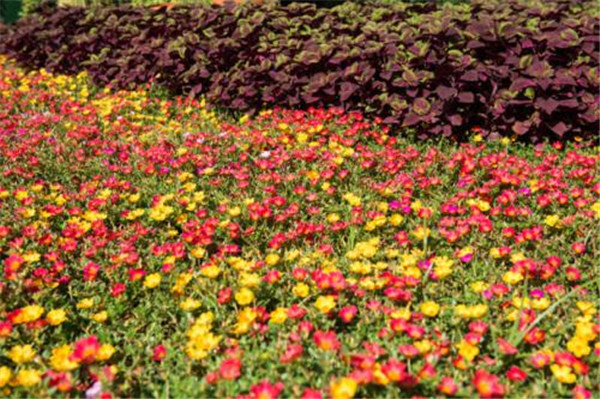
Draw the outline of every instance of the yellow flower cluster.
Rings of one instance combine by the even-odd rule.
[[[216,335],[211,332],[214,316],[211,312],[207,312],[200,315],[198,319],[194,323],[191,328],[187,330],[186,335],[188,339],[185,350],[187,355],[192,359],[197,360],[203,359],[208,356],[209,352],[217,347],[222,337]]]
[[[593,315],[597,312],[594,303],[590,302],[579,301],[577,304],[578,309],[582,312],[583,316],[580,316],[577,320],[575,334],[567,343],[567,349],[576,356],[580,358],[588,356],[591,352],[592,349],[589,343],[596,339],[597,334],[594,330],[594,324],[592,320]]]
[[[486,304],[468,305],[464,305],[463,304],[455,306],[454,311],[455,315],[461,318],[466,319],[478,319],[483,317],[487,314],[489,309]]]
[[[172,195],[167,195],[162,198],[155,206],[153,206],[149,213],[150,218],[156,221],[164,221],[174,212],[174,208],[172,206],[166,205],[166,202],[171,199],[172,199]]]
[[[367,259],[373,258],[376,254],[380,243],[380,240],[377,236],[369,240],[357,243],[354,249],[346,253],[346,257],[350,260],[357,260],[362,258]]]
[[[256,319],[258,315],[256,311],[249,307],[244,307],[238,314],[237,322],[233,327],[232,332],[237,335],[241,335],[247,333],[252,325]]]

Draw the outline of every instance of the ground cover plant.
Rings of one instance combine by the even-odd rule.
[[[383,122],[337,108],[302,111],[272,110],[233,121],[207,109],[202,101],[179,97],[168,99],[150,90],[119,91],[93,86],[85,75],[63,76],[40,70],[27,73],[3,58],[0,69],[0,393],[10,397],[173,397],[316,398],[457,396],[462,397],[590,397],[599,395],[599,328],[598,221],[600,217],[598,151],[574,142],[524,146],[508,138],[487,142],[475,131],[470,141],[461,145],[395,136]]]
[[[125,87],[152,82],[177,93],[205,96],[210,103],[228,109],[255,112],[276,106],[298,109],[335,106],[382,118],[383,122],[416,130],[421,136],[452,136],[466,141],[466,133],[478,126],[491,136],[519,137],[523,141],[557,140],[595,140],[598,136],[600,76],[598,71],[600,23],[597,3],[590,1],[475,0],[467,4],[434,3],[360,4],[350,2],[328,9],[306,4],[279,5],[275,2],[235,7],[191,6],[134,7],[130,5],[92,9],[76,7],[50,9],[23,19],[4,33],[0,50],[29,68],[44,68],[56,73],[77,73],[85,69],[96,83]]]

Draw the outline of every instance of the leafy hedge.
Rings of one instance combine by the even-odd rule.
[[[286,7],[270,4],[234,7],[170,6],[149,8],[125,6],[98,9],[68,8],[43,12],[21,20],[4,39],[0,49],[29,68],[45,67],[55,72],[76,73],[85,68],[97,83],[124,86],[152,81],[173,91],[206,96],[211,103],[237,110],[250,111],[272,106],[299,107],[338,105],[384,118],[385,122],[412,127],[424,135],[459,136],[476,125],[492,135],[517,135],[534,142],[543,138],[596,138],[599,118],[599,11],[593,1],[476,0],[469,4],[407,4],[385,5],[347,3],[330,9],[295,3]]]

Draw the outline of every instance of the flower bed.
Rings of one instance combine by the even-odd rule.
[[[179,98],[168,100],[147,91],[114,91],[92,87],[85,76],[60,76],[41,71],[26,73],[2,59],[0,66],[0,254],[3,269],[0,279],[0,390],[4,396],[173,397],[411,397],[415,396],[564,397],[588,398],[599,393],[598,240],[594,230],[600,218],[598,152],[570,143],[529,147],[505,140],[487,144],[478,136],[463,145],[414,141],[390,135],[389,128],[340,109],[297,111],[275,110],[229,123],[194,100]]]

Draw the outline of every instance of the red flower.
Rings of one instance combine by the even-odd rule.
[[[517,353],[518,353],[518,349],[513,345],[509,342],[505,340],[502,338],[498,338],[497,341],[498,346],[501,353],[507,355],[513,355]]]
[[[300,319],[304,317],[307,312],[306,309],[303,308],[296,304],[293,304],[288,310],[288,317],[292,319]]]
[[[448,396],[454,396],[458,390],[458,386],[457,385],[451,377],[443,377],[437,387],[438,391]]]
[[[284,387],[283,383],[279,382],[275,384],[271,384],[268,380],[264,380],[259,383],[254,385],[249,389],[253,397],[257,399],[274,399],[278,398],[280,394]]]
[[[501,398],[504,396],[505,392],[503,385],[501,385],[497,376],[491,374],[484,370],[477,370],[472,381],[479,394],[482,398]]]
[[[126,288],[125,284],[121,283],[116,283],[112,286],[111,291],[111,296],[115,297],[115,298],[119,297],[125,292]]]
[[[0,337],[7,337],[11,335],[12,331],[12,324],[8,321],[4,321],[0,322]]]
[[[286,350],[282,355],[280,359],[281,364],[285,364],[290,363],[297,359],[302,355],[303,351],[303,346],[299,344],[291,344],[287,346]]]
[[[313,339],[316,345],[323,350],[328,351],[334,351],[338,350],[341,346],[340,342],[337,338],[336,333],[332,331],[316,331],[313,337]]]
[[[217,382],[219,377],[217,372],[208,372],[205,377],[206,382],[211,385],[216,383]]]
[[[219,291],[218,294],[217,302],[221,305],[228,303],[231,299],[232,293],[230,286]]]
[[[92,334],[92,336],[78,340],[75,344],[73,352],[71,355],[71,360],[80,363],[88,364],[94,361],[99,350],[101,345],[96,336]]]
[[[163,345],[159,345],[154,348],[153,353],[153,360],[156,362],[161,362],[165,359],[167,355],[167,351],[165,347]]]
[[[592,392],[581,385],[578,385],[574,387],[572,392],[573,396],[574,399],[588,399],[592,398]]]
[[[236,358],[232,358],[228,359],[225,359],[222,363],[219,369],[219,373],[222,378],[228,380],[235,380],[240,377],[241,373],[241,368],[242,364],[240,360]]]
[[[507,372],[506,375],[509,380],[514,381],[519,381],[517,382],[523,381],[527,378],[528,374],[518,367],[513,365]]]
[[[584,243],[580,242],[575,242],[577,243],[572,244],[571,248],[577,255],[582,254],[586,252],[586,247]]]
[[[358,312],[358,310],[356,306],[347,306],[343,308],[339,311],[338,315],[343,322],[348,323],[352,322]]]
[[[387,377],[390,381],[397,382],[403,380],[406,376],[406,364],[397,360],[392,358],[387,361],[382,367],[382,371]]]
[[[303,393],[301,397],[301,399],[322,399],[323,397],[322,393],[319,391],[314,389],[308,388],[306,388]]]

